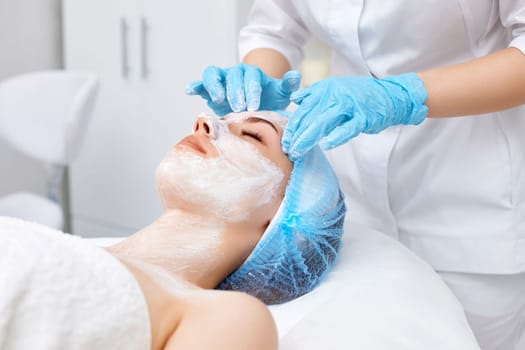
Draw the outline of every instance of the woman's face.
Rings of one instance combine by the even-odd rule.
[[[230,114],[221,119],[204,115],[198,117],[192,134],[181,140],[166,156],[157,169],[157,184],[165,209],[182,208],[206,213],[230,222],[238,222],[246,220],[258,220],[259,224],[267,222],[273,217],[282,199],[293,165],[281,148],[281,138],[286,121],[285,117],[273,112],[246,112]]]

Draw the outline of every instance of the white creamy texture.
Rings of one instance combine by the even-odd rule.
[[[181,278],[168,272],[167,270],[154,262],[144,261],[143,259],[131,257],[123,255],[124,256],[119,256],[119,259],[131,265],[145,273],[160,286],[179,299],[185,299],[194,298],[197,294],[208,295],[205,290],[201,289]]]
[[[184,213],[184,215],[171,213],[156,221],[154,230],[144,230],[136,234],[119,244],[117,249],[112,250],[120,256],[130,256],[144,262],[163,267],[172,272],[187,270],[195,263],[195,256],[208,259],[217,254],[217,248],[220,243],[223,226],[215,221],[203,221],[201,216],[194,216]],[[191,232],[191,235],[179,234],[171,234],[175,232]],[[200,271],[193,270],[194,274],[204,274],[205,271]],[[157,245],[158,241],[163,241],[164,245]]]
[[[158,186],[161,197],[176,196],[198,206],[203,210],[226,221],[235,222],[245,220],[253,210],[270,202],[277,191],[284,177],[283,172],[274,164],[260,153],[254,145],[231,133],[228,126],[231,123],[241,122],[251,116],[263,118],[282,125],[284,117],[274,113],[268,117],[266,113],[258,112],[230,114],[226,118],[220,119],[216,117],[200,115],[208,119],[212,143],[218,150],[219,156],[215,158],[204,158],[191,151],[176,149],[168,154],[157,169]]]

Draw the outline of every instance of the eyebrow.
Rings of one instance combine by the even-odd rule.
[[[269,125],[274,129],[277,134],[279,134],[277,127],[271,122],[265,119],[257,117],[250,117],[245,120],[248,122],[254,123],[258,122],[262,122],[265,123]]]

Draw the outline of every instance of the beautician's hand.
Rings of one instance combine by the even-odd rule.
[[[290,95],[299,88],[301,77],[300,73],[296,71],[290,71],[285,74],[282,79],[276,79],[269,76],[256,66],[241,63],[235,66],[225,69],[212,66],[206,68],[203,74],[203,79],[189,84],[186,88],[187,95],[199,95],[205,99],[216,114],[221,116],[231,112],[263,110],[283,110],[290,104]]]
[[[294,103],[299,104],[298,109],[291,116],[282,141],[283,150],[294,160],[298,158],[320,142],[320,146],[324,149],[331,149],[344,143],[361,133],[375,134],[392,125],[405,124],[419,124],[424,120],[428,112],[426,105],[427,92],[421,80],[414,72],[382,79],[376,79],[369,77],[338,77],[326,79],[313,84],[310,88],[300,90],[292,94],[291,99]]]

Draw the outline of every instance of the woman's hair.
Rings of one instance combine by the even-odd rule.
[[[315,288],[331,268],[336,260],[342,241],[344,216],[346,212],[343,195],[339,187],[338,181],[329,163],[319,147],[315,147],[301,158],[296,160],[280,207],[260,240],[246,261],[235,271],[219,284],[218,289],[234,290],[246,292],[258,298],[267,304],[273,304],[285,302],[301,296]]]

